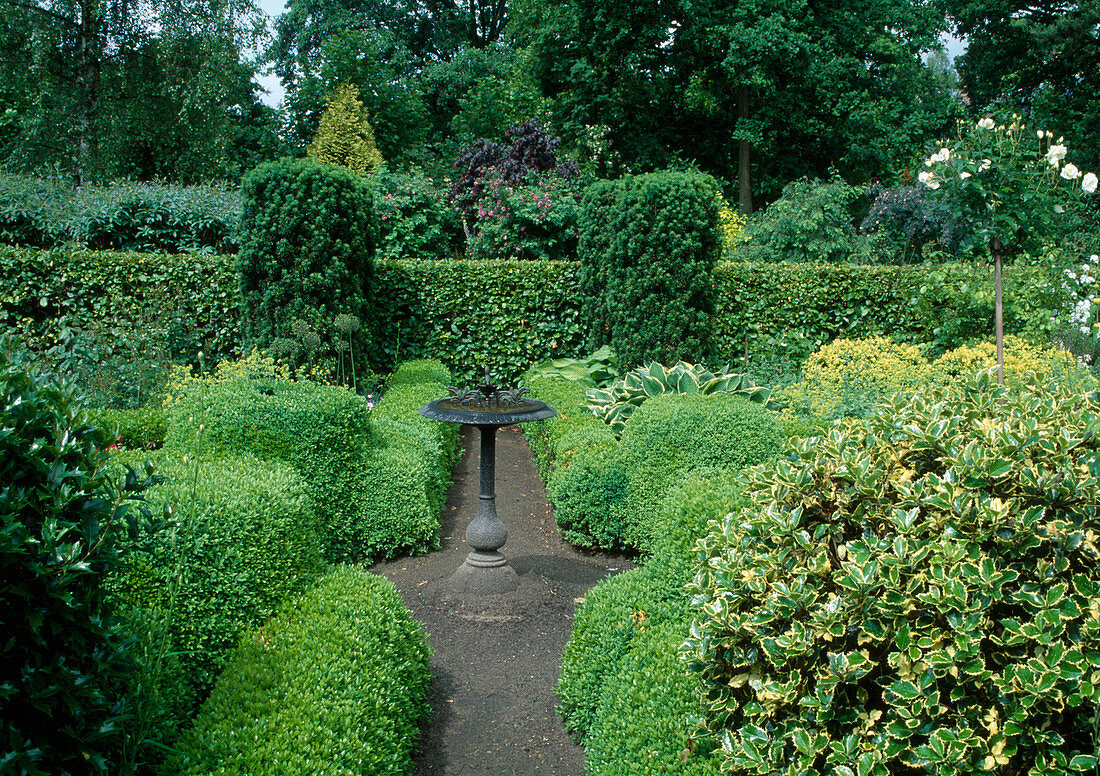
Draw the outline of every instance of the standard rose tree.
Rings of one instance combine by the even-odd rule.
[[[989,249],[995,266],[995,303],[998,382],[1003,385],[1003,314],[1001,272],[1004,251],[1036,251],[1050,235],[1055,221],[1082,196],[1096,192],[1099,178],[1091,172],[1083,174],[1074,164],[1065,162],[1068,151],[1063,138],[1056,139],[1046,130],[1029,131],[1014,113],[1008,125],[999,124],[990,117],[983,118],[974,125],[961,124],[958,140],[944,144],[926,160],[917,178],[958,217],[971,225],[975,244]]]

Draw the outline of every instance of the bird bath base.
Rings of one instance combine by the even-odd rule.
[[[465,596],[486,596],[514,592],[519,586],[519,577],[500,550],[508,536],[507,528],[497,515],[495,500],[495,433],[499,427],[549,418],[557,414],[553,408],[543,402],[522,397],[524,390],[502,391],[489,383],[487,373],[486,381],[475,390],[465,392],[452,388],[453,397],[436,400],[420,408],[420,414],[433,419],[477,426],[480,432],[480,485],[478,511],[466,530],[466,540],[471,550],[464,562],[444,586],[453,592]]]

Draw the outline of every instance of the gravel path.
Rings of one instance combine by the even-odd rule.
[[[462,427],[463,454],[455,469],[442,521],[442,548],[428,555],[385,562],[371,569],[391,580],[423,627],[433,651],[431,696],[432,714],[425,727],[416,776],[463,776],[525,774],[545,776],[581,776],[584,772],[583,749],[566,734],[555,709],[562,650],[570,634],[577,600],[604,577],[633,566],[624,556],[580,552],[561,539],[527,444],[516,426],[498,430],[496,448],[496,499],[498,514],[508,527],[509,538],[502,550],[519,575],[520,587],[514,594],[478,597],[450,592],[446,581],[462,563],[469,549],[464,538],[465,528],[476,512],[479,480],[478,430]]]

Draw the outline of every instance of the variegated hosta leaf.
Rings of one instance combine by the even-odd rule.
[[[669,369],[654,361],[628,373],[606,389],[590,389],[587,394],[589,406],[594,414],[608,422],[615,434],[620,435],[631,414],[648,398],[666,393],[698,394],[735,393],[743,395],[752,402],[767,406],[770,393],[767,389],[756,385],[745,375],[730,373],[728,365],[715,374],[702,367],[681,361]]]
[[[639,381],[642,391],[646,398],[668,392],[668,385],[667,381],[661,380],[648,375],[639,375]]]

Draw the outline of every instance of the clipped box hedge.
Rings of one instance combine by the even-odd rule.
[[[109,435],[120,448],[127,449],[153,450],[162,447],[167,430],[168,413],[160,407],[143,407],[128,410],[92,409],[88,411],[91,421]]]
[[[413,361],[399,367],[379,405],[370,411],[364,398],[345,389],[302,381],[263,379],[239,379],[223,381],[196,381],[173,409],[166,445],[208,458],[238,451],[291,463],[302,476],[319,511],[325,558],[331,562],[366,562],[402,553],[417,553],[438,546],[439,520],[449,482],[449,472],[458,455],[457,429],[419,416],[420,405],[445,394],[447,371],[438,363]]]
[[[574,629],[565,648],[557,693],[561,700],[559,710],[568,728],[579,734],[585,746],[588,772],[595,774],[717,774],[711,741],[689,742],[695,730],[691,720],[702,713],[697,681],[676,654],[689,624],[689,598],[685,586],[695,576],[695,541],[705,533],[709,522],[720,517],[740,503],[740,488],[733,474],[709,469],[696,472],[668,490],[654,513],[655,537],[651,554],[643,566],[605,580],[589,591],[577,612]]]
[[[429,650],[421,632],[390,582],[354,567],[342,566],[332,569],[317,586],[287,607],[239,645],[191,728],[183,734],[163,771],[166,776],[196,776],[213,773],[246,776],[283,776],[287,774],[343,774],[350,776],[393,776],[410,773],[420,720],[428,714]]]
[[[692,718],[698,716],[700,707],[698,682],[679,655],[679,649],[687,634],[688,624],[677,621],[642,627],[613,674],[609,674],[603,688],[603,700],[596,714],[585,749],[587,776],[719,776],[721,759],[713,742],[699,743],[693,736]]]
[[[785,439],[772,412],[736,394],[663,394],[644,402],[627,424],[621,440],[616,439],[609,426],[591,413],[584,403],[585,389],[581,384],[556,377],[531,379],[532,395],[558,409],[559,415],[546,421],[529,424],[525,430],[547,489],[559,529],[566,540],[583,547],[649,549],[653,535],[654,506],[676,481],[692,471],[709,469],[734,470],[761,462],[777,455]]]
[[[735,262],[719,264],[714,271],[716,358],[735,362],[781,352],[800,360],[832,339],[886,334],[905,342],[933,344],[938,352],[975,338],[987,338],[992,330],[992,277],[988,268],[971,265],[870,266]],[[578,263],[539,261],[400,260],[376,262],[373,284],[379,318],[370,356],[376,368],[385,371],[402,358],[430,358],[442,361],[460,383],[472,383],[490,365],[496,378],[515,379],[534,363],[550,357],[580,354],[584,349],[580,312]],[[198,363],[200,349],[207,364],[233,355],[240,338],[237,281],[231,256],[185,255],[181,256],[85,251],[68,248],[40,251],[0,246],[0,321],[39,351],[58,342],[62,315],[67,325],[163,329],[164,348],[173,361]],[[1032,337],[1049,333],[1051,313],[1061,304],[1061,281],[1041,266],[1017,265],[1005,270],[1006,330]]]
[[[653,544],[653,552],[641,566],[605,580],[587,593],[577,613],[573,631],[564,652],[558,694],[561,699],[560,711],[568,727],[586,738],[600,706],[606,702],[605,681],[617,671],[618,663],[629,650],[632,642],[646,627],[664,622],[685,621],[688,615],[688,598],[684,587],[695,575],[695,540],[705,534],[708,521],[722,516],[738,502],[739,490],[731,474],[708,470],[697,472],[667,492],[654,512],[660,538]]]
[[[319,512],[327,561],[363,560],[371,551],[359,528],[363,522],[358,495],[362,485],[359,471],[370,443],[369,411],[364,399],[344,389],[304,381],[239,379],[226,381],[196,381],[175,407],[169,423],[166,446],[206,457],[243,453],[288,462],[300,473]]]
[[[125,536],[120,549],[120,568],[107,580],[111,598],[136,638],[137,673],[131,693],[143,716],[135,724],[146,724],[142,737],[164,743],[192,713],[211,688],[228,655],[241,636],[272,616],[284,599],[303,592],[321,576],[323,565],[316,513],[300,477],[290,466],[273,460],[264,461],[251,456],[227,456],[214,461],[186,460],[179,450],[157,455],[157,471],[166,479],[144,493],[153,520],[139,522],[137,531]],[[117,473],[125,463],[138,469],[145,457],[141,450],[115,456],[112,465]]]

